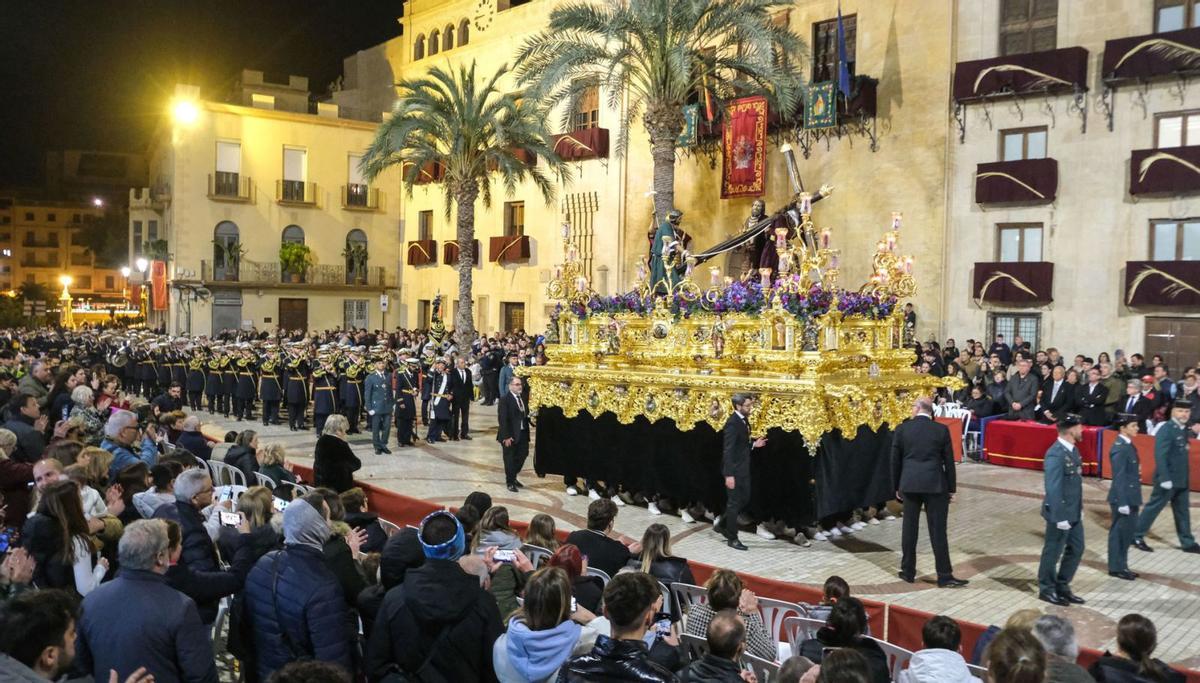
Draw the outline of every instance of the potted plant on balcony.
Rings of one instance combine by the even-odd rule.
[[[279,252],[280,267],[292,283],[299,283],[304,281],[304,277],[316,261],[311,248],[302,243],[286,242],[281,244]]]
[[[169,246],[167,240],[163,239],[158,239],[145,242],[143,246],[142,252],[148,259],[152,260],[167,261],[169,256]]]
[[[361,285],[366,283],[366,270],[368,259],[368,252],[367,245],[360,243],[347,243],[342,253],[346,261],[349,273],[353,279],[353,284],[357,284]]]
[[[239,240],[235,239],[227,242],[223,240],[213,240],[213,244],[219,251],[223,266],[223,274],[214,278],[219,280],[228,279],[236,281],[241,259],[246,253],[245,248],[241,245]],[[214,276],[218,275],[214,272]]]

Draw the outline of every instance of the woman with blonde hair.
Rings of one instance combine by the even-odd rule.
[[[480,549],[495,547],[502,550],[519,550],[523,544],[521,537],[510,525],[508,510],[503,506],[493,506],[484,513],[480,521],[479,532],[476,536],[476,546]]]
[[[315,446],[313,466],[315,486],[327,487],[338,493],[344,492],[354,486],[353,473],[361,468],[362,464],[346,441],[346,435],[350,424],[344,416],[335,414],[328,417],[325,422],[322,433]]]
[[[297,478],[291,471],[291,464],[286,461],[286,450],[282,443],[275,442],[264,445],[257,452],[260,464],[259,473],[272,479],[276,485],[276,494],[280,493],[281,485],[285,482],[296,483]],[[290,499],[290,495],[285,497]]]
[[[280,547],[282,540],[281,532],[282,519],[277,526],[274,505],[274,496],[271,490],[264,486],[251,486],[237,500],[236,509],[245,519],[249,528],[249,533],[239,542],[244,546],[249,546],[252,557],[251,564],[269,552]],[[233,557],[238,553],[239,531],[222,525],[217,542],[224,557]]]
[[[687,560],[672,555],[669,529],[663,524],[655,523],[646,528],[642,541],[642,551],[639,562],[640,570],[651,575],[668,587],[673,583],[680,583],[694,584],[695,580]]]
[[[988,680],[992,683],[1042,683],[1045,679],[1047,661],[1045,649],[1030,630],[1007,628],[1000,632],[987,648],[984,658],[988,674]]]
[[[7,429],[0,429],[0,505],[7,505],[5,521],[14,526],[19,526],[24,520],[30,508],[30,490],[28,484],[33,481],[33,463],[22,463],[8,458],[16,447],[17,439],[15,433]]]
[[[83,449],[76,458],[76,462],[84,465],[88,472],[89,484],[98,489],[104,488],[108,483],[108,473],[114,456],[112,452],[96,446],[90,446]]]
[[[552,553],[557,550],[560,544],[555,534],[555,522],[551,516],[540,512],[530,520],[526,533],[525,540],[527,544],[547,549]]]

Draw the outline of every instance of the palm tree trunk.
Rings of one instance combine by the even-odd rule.
[[[653,167],[653,175],[654,205],[656,222],[666,220],[668,212],[674,208],[674,148],[685,124],[681,109],[668,105],[650,104],[642,120],[650,138]]]
[[[458,264],[458,311],[454,318],[454,337],[461,352],[469,349],[475,335],[472,305],[473,305],[472,284],[474,261],[474,208],[479,189],[476,182],[472,181],[462,185],[454,191],[456,210],[456,239],[459,247]]]

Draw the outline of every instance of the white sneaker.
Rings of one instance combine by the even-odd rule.
[[[613,496],[611,499],[617,507],[623,507],[627,504],[618,496]]]
[[[647,506],[647,510],[649,514],[657,516],[662,514],[655,502],[649,502]]]
[[[851,527],[852,530],[857,531],[864,529],[867,525],[861,521],[857,521],[852,524]]]
[[[703,520],[708,521],[713,521],[715,518],[714,513],[713,513],[705,508],[702,508],[702,514],[701,516]]]
[[[883,515],[883,521],[894,521],[898,518],[888,510]]]
[[[721,524],[722,516],[719,515],[715,517],[712,523],[713,531],[721,531]]]
[[[689,513],[686,508],[681,510],[681,517],[682,521],[686,524],[692,524],[696,522],[696,519],[692,517]]]
[[[868,524],[873,525],[879,525],[880,523],[878,518],[874,517],[873,517],[869,520]]]
[[[827,541],[829,538],[827,534],[823,531],[819,531],[813,535],[812,540],[819,541]]]
[[[599,493],[593,489],[589,489],[588,495],[589,499],[594,501],[600,499],[601,497]]]
[[[838,527],[830,528],[827,533],[830,538],[839,538],[844,534],[840,531]]]
[[[842,534],[846,535],[850,535],[854,533],[855,529],[851,527],[844,524],[839,524],[837,527]]]
[[[569,496],[575,496],[579,495],[578,489],[574,486],[568,486],[565,493]]]
[[[773,540],[777,537],[775,534],[768,530],[764,524],[761,523],[757,525],[756,534],[761,538],[768,540]]]

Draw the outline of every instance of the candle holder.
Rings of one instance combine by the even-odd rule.
[[[915,292],[914,265],[913,257],[909,255],[901,255],[897,253],[901,216],[900,212],[893,212],[891,225],[877,245],[877,251],[872,258],[872,274],[860,289],[860,293],[867,293],[882,296],[893,296],[899,298],[909,297]]]

